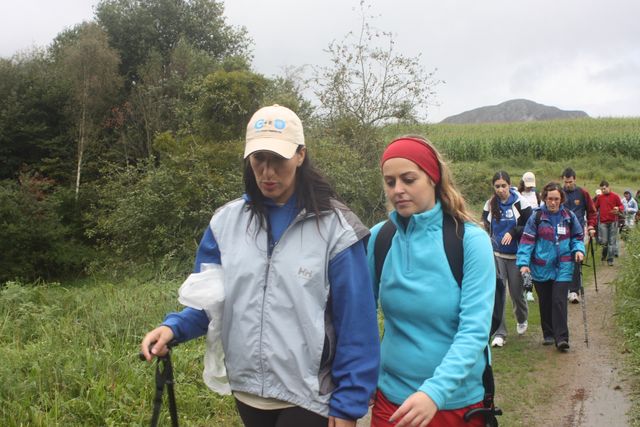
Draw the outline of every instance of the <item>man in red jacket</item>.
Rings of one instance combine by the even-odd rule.
[[[598,226],[598,231],[599,243],[603,245],[602,256],[602,260],[606,259],[609,266],[613,266],[613,257],[617,256],[618,250],[617,246],[618,226],[618,221],[619,217],[624,210],[620,197],[615,193],[610,190],[609,183],[605,180],[600,181],[600,187],[602,194],[596,198],[595,206],[599,214],[599,218],[600,222]]]

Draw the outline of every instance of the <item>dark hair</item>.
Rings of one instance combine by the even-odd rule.
[[[490,201],[490,206],[491,216],[497,221],[499,221],[501,217],[501,210],[499,207],[499,201],[497,195],[494,190],[494,193]],[[494,174],[492,181],[492,186],[497,180],[501,179],[505,180],[510,187],[511,183],[509,174],[505,171],[499,171]]]
[[[568,178],[572,178],[571,177],[575,179],[576,178],[576,174],[574,170],[572,168],[568,167],[562,172],[562,177]]]
[[[608,181],[603,179],[600,183],[599,186],[602,187],[604,186],[609,187],[609,183]]]
[[[323,212],[334,209],[332,199],[338,200],[337,194],[327,179],[322,174],[312,163],[307,150],[303,163],[296,169],[295,188],[295,194],[297,198],[297,207],[305,210],[307,214],[315,213],[317,222]],[[249,157],[245,158],[244,173],[243,175],[245,191],[250,200],[247,204],[251,214],[250,223],[255,215],[258,219],[259,226],[268,230],[268,224],[266,220],[267,209],[265,205],[266,198],[259,189],[252,169],[250,163]],[[297,152],[300,152],[303,146],[299,146]]]
[[[524,192],[526,189],[525,184],[523,179],[521,179],[517,188],[520,193]]]
[[[566,200],[566,195],[561,184],[557,182],[549,182],[549,183],[545,185],[542,191],[542,199],[546,201],[547,194],[551,191],[559,191],[561,198],[561,205],[562,203],[563,205]]]

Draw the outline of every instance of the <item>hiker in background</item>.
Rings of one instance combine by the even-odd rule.
[[[521,238],[517,256],[517,264],[520,269],[521,274],[530,273],[537,293],[543,336],[543,345],[555,344],[559,351],[569,350],[569,334],[567,320],[567,292],[573,276],[574,263],[580,263],[584,258],[584,237],[581,225],[573,212],[565,207],[566,196],[560,184],[552,181],[543,188],[542,197],[545,204],[529,218]]]
[[[534,173],[529,171],[524,173],[518,187],[518,192],[528,201],[529,205],[532,209],[536,208],[540,206],[541,198],[540,194],[536,189],[536,179]]]
[[[530,171],[524,173],[518,187],[518,191],[522,197],[527,200],[532,210],[539,207],[541,202],[541,197],[539,193],[536,189],[536,179],[534,173]],[[532,302],[534,301],[533,293],[530,291],[526,291],[526,297],[527,301]]]
[[[592,199],[587,190],[576,185],[576,173],[572,168],[568,167],[562,172],[563,188],[566,197],[564,206],[575,214],[582,228],[591,239],[596,235],[597,218],[597,213]],[[581,265],[575,263],[573,277],[569,289],[568,300],[572,303],[576,304],[580,302],[579,293],[581,284],[580,279],[580,273]]]
[[[617,240],[618,236],[618,220],[620,216],[624,211],[624,207],[620,198],[617,194],[611,191],[608,181],[602,180],[600,183],[600,189],[602,194],[597,197],[595,204],[599,216],[598,235],[599,243],[603,246],[601,259],[603,262],[606,258],[608,266],[613,266],[615,256],[618,256]]]
[[[633,228],[635,224],[635,217],[638,211],[638,204],[631,194],[631,189],[624,190],[622,202],[624,209],[625,222],[625,226],[629,229]]]
[[[525,224],[531,214],[531,208],[526,200],[517,192],[511,189],[511,179],[506,171],[498,171],[492,178],[494,194],[484,205],[482,216],[483,224],[491,239],[498,277],[508,285],[509,293],[512,302],[514,314],[517,322],[516,329],[518,335],[523,335],[528,327],[528,306],[523,286],[523,280],[516,265],[516,255],[521,234]],[[506,343],[507,331],[505,320],[506,304],[505,304],[501,322],[494,335],[491,345],[495,347],[501,347]]]
[[[595,202],[597,199],[602,193],[601,189],[599,188],[595,190],[593,198],[594,205],[595,207]],[[597,213],[597,208],[596,211]],[[598,222],[599,224],[599,221]]]
[[[407,426],[485,426],[482,417],[473,417],[469,423],[463,422],[463,415],[469,409],[483,406],[484,389],[482,376],[488,360],[483,355],[488,342],[495,288],[495,270],[489,240],[481,228],[475,225],[462,197],[452,182],[450,170],[432,144],[422,137],[407,136],[391,141],[381,158],[384,192],[394,209],[388,217],[397,226],[379,281],[374,273],[374,291],[384,315],[384,334],[381,346],[381,366],[377,392],[372,412],[372,427],[395,426],[397,422]],[[455,279],[443,248],[443,222],[446,214],[452,216],[459,227],[464,227],[463,248],[463,279],[460,286]],[[383,222],[373,227],[368,252],[370,271],[375,272],[374,244]]]
[[[241,419],[246,427],[283,427],[308,426],[355,427],[357,419],[365,415],[376,385],[379,365],[379,336],[374,298],[365,253],[364,238],[370,233],[348,208],[336,200],[336,194],[327,181],[310,162],[301,122],[292,110],[276,105],[257,110],[247,125],[244,172],[245,195],[216,209],[196,254],[195,273],[206,263],[220,264],[224,269],[225,299],[222,330],[222,341],[228,378]],[[168,314],[162,325],[147,334],[140,345],[146,359],[165,354],[169,341],[181,342],[204,335],[210,322],[204,311],[186,307],[181,312]]]

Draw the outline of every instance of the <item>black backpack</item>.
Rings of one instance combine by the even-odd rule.
[[[463,246],[464,232],[464,226],[461,222],[458,232],[456,230],[456,220],[449,214],[443,213],[443,239],[445,252],[451,271],[459,286],[462,286],[464,254]],[[484,408],[471,409],[465,416],[465,420],[477,414],[485,414],[486,426],[497,427],[498,423],[495,416],[502,415],[502,410],[494,406],[495,385],[491,366],[489,362],[489,348],[488,343],[485,352],[486,365],[483,374],[483,386],[485,391],[483,401]],[[396,225],[389,220],[381,227],[374,243],[374,255],[376,276],[379,283],[385,259],[396,231]],[[490,336],[494,334],[498,327],[501,319],[504,306],[504,284],[501,279],[496,278],[496,291],[490,331]]]

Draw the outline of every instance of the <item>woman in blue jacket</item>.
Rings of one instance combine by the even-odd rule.
[[[539,306],[543,336],[543,345],[551,345],[555,343],[559,351],[569,350],[569,335],[567,321],[567,292],[573,276],[574,262],[581,263],[584,257],[583,229],[574,213],[564,206],[565,194],[560,183],[552,182],[545,186],[542,192],[543,206],[534,212],[528,220],[520,242],[516,262],[522,274],[530,273],[539,299]]]
[[[374,279],[374,291],[384,315],[384,333],[381,345],[381,361],[378,390],[372,412],[372,427],[405,426],[484,426],[481,417],[465,423],[462,415],[471,408],[481,407],[484,395],[482,376],[487,361],[482,352],[487,346],[495,292],[495,269],[488,236],[472,219],[459,192],[454,187],[449,169],[431,143],[421,137],[406,136],[392,141],[382,154],[381,165],[386,197],[394,209],[388,216],[397,228],[384,262],[379,281],[375,272],[374,245],[383,222],[373,227],[368,252],[370,270]],[[445,214],[451,215],[459,227],[464,227],[463,248],[463,277],[460,287],[453,275],[444,250],[443,235],[443,219]]]
[[[364,239],[369,231],[347,207],[337,201],[334,190],[310,163],[300,119],[289,109],[275,105],[260,109],[252,117],[247,128],[244,171],[245,195],[216,210],[200,243],[196,257],[195,272],[199,272],[202,265],[214,263],[223,267],[225,300],[222,318],[221,337],[228,379],[242,422],[248,427],[355,427],[356,420],[367,413],[369,400],[375,390],[379,361],[379,339],[374,298],[366,262]],[[210,321],[204,311],[186,307],[182,312],[169,314],[162,325],[148,333],[142,341],[141,348],[147,360],[167,352],[166,344],[173,340],[179,342],[205,335]]]
[[[518,247],[518,243],[525,225],[531,213],[531,208],[528,202],[519,192],[512,188],[509,174],[504,171],[497,171],[492,178],[494,194],[485,204],[482,215],[483,223],[491,239],[496,266],[497,274],[508,287],[517,324],[516,329],[518,335],[523,335],[528,327],[528,305],[524,291],[522,278],[516,263],[516,255]],[[505,320],[506,304],[505,304],[500,323],[492,341],[492,347],[501,347],[506,343],[507,331]],[[503,292],[507,293],[505,287]]]

